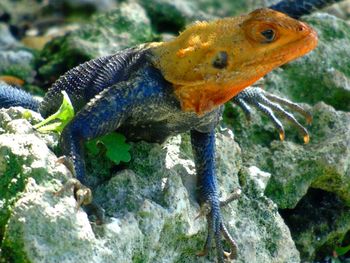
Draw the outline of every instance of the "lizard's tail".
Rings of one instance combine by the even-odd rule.
[[[0,83],[0,108],[8,108],[12,106],[21,106],[25,108],[33,110],[38,112],[40,102],[36,99],[30,94],[24,91],[5,84]]]
[[[304,15],[306,15],[312,13],[312,12],[323,8],[334,3],[342,1],[343,0],[283,0],[275,4],[270,6],[269,8],[277,11],[282,12],[292,17],[297,19]]]

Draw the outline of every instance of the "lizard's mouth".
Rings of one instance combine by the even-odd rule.
[[[276,61],[278,65],[274,65],[274,67],[280,66],[293,60],[303,56],[311,51],[315,48],[316,48],[318,41],[317,32],[312,28],[308,26],[307,27],[307,31],[309,31],[302,36],[302,37],[288,43],[284,45],[277,51],[275,56],[274,57],[271,61]]]
[[[317,46],[318,40],[317,33],[314,29],[307,25],[301,22],[301,27],[305,32],[298,38],[292,41],[288,42],[284,44],[279,47],[275,47],[268,51],[255,57],[249,61],[244,63],[244,68],[250,68],[254,67],[256,69],[254,77],[259,74],[259,78],[261,78],[275,68],[276,68],[291,61],[303,56],[313,50]]]

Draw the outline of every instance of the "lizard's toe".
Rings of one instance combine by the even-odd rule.
[[[231,100],[243,110],[249,120],[251,117],[251,108],[248,106],[250,105],[254,107],[258,110],[264,113],[272,122],[278,131],[280,139],[284,140],[285,136],[285,132],[282,124],[280,120],[276,117],[275,113],[284,119],[285,119],[297,128],[299,132],[302,136],[305,144],[309,143],[310,137],[306,128],[301,124],[298,121],[293,115],[281,106],[285,106],[291,110],[296,112],[302,115],[306,120],[307,124],[310,124],[312,120],[312,117],[310,113],[297,104],[290,101],[284,98],[282,98],[265,91],[259,87],[252,87],[247,88],[240,93]]]
[[[60,190],[55,193],[55,195],[59,195],[67,191],[73,191],[74,196],[76,200],[76,210],[77,212],[82,205],[89,217],[94,219],[92,220],[98,225],[102,224],[105,220],[104,209],[98,205],[93,201],[92,190],[83,184],[76,178],[71,178],[64,184]],[[71,173],[73,177],[75,177],[75,172],[73,163],[71,158],[64,156],[60,156],[55,163],[64,164]]]
[[[225,226],[222,221],[220,210],[220,202],[206,202],[202,204],[201,209],[200,215],[205,215],[207,220],[208,230],[206,241],[203,250],[199,251],[196,255],[199,256],[203,256],[207,255],[211,247],[211,243],[214,238],[217,256],[217,262],[220,263],[226,262],[237,258],[237,251],[238,251],[236,243],[227,230]],[[230,247],[230,252],[225,251],[222,244],[222,237],[225,239]],[[235,195],[235,199],[237,199],[236,192]],[[206,211],[206,214],[202,213]]]
[[[72,159],[69,157],[64,155],[59,157],[58,157],[56,161],[56,164],[63,164],[69,171],[72,175],[72,177],[75,177],[75,173],[74,166]]]
[[[80,181],[74,178],[70,178],[62,187],[61,189],[56,192],[55,191],[55,195],[60,195],[68,191],[73,191],[74,196],[77,202],[76,209],[77,210],[79,209],[81,205],[86,205],[92,202],[92,193],[90,189],[82,184],[81,183]]]
[[[57,196],[62,194],[68,191],[72,191],[76,200],[76,204],[75,208],[77,212],[81,206],[83,206],[90,219],[93,217],[93,221],[98,225],[102,225],[105,220],[104,212],[103,208],[94,202],[93,203],[93,198],[91,189],[80,183],[80,181],[74,178],[71,178],[63,185],[61,189],[54,193]]]

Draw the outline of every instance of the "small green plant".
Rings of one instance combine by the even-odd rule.
[[[113,132],[104,136],[88,141],[85,145],[90,152],[94,155],[98,155],[101,151],[103,149],[109,159],[118,165],[121,161],[125,162],[129,162],[131,158],[129,151],[131,146],[125,142],[126,138],[121,134]],[[65,91],[62,91],[63,96],[63,100],[61,105],[58,111],[39,123],[33,126],[38,130],[43,133],[53,131],[59,133],[61,133],[66,125],[74,118],[74,109],[68,95]]]
[[[53,131],[60,133],[62,132],[64,128],[73,118],[75,113],[74,114],[74,109],[72,104],[67,93],[64,91],[62,91],[63,96],[63,100],[61,105],[57,112],[51,115],[50,116],[34,126],[34,128],[43,133]]]
[[[336,247],[334,250],[337,255],[338,256],[342,256],[349,252],[350,250],[350,245],[348,245],[344,247]]]
[[[126,140],[125,136],[116,132],[112,132],[104,136],[89,141],[84,144],[90,152],[94,155],[98,155],[101,151],[105,151],[107,157],[116,164],[118,164],[122,161],[125,162],[129,162],[131,158],[129,151],[131,146],[124,141]]]

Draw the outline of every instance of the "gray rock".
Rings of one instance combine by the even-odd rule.
[[[2,134],[0,134],[0,202],[3,208],[0,218],[0,235],[4,237],[1,247],[0,258],[17,262],[187,262],[213,262],[214,252],[207,258],[196,258],[195,253],[201,249],[205,242],[206,224],[204,218],[195,219],[199,209],[195,196],[195,172],[191,154],[188,135],[178,136],[170,139],[163,145],[142,143],[132,144],[132,160],[127,169],[117,172],[94,190],[95,200],[105,209],[107,218],[105,224],[101,226],[90,224],[87,216],[83,209],[76,210],[76,202],[70,190],[58,196],[54,194],[70,177],[69,171],[62,165],[55,163],[56,157],[30,125],[28,121],[22,119],[23,111],[18,108],[0,111]],[[229,230],[237,241],[240,250],[238,262],[299,262],[299,254],[291,238],[290,233],[279,214],[276,205],[263,194],[268,175],[253,167],[248,169],[242,168],[240,156],[240,149],[234,141],[231,131],[217,133],[217,155],[218,177],[221,194],[224,200],[241,182],[242,188],[242,197],[226,206],[223,213]],[[34,112],[29,120],[34,123],[39,120]],[[102,166],[93,168],[98,171],[106,169]],[[47,138],[53,135],[44,135],[47,141],[52,140]]]
[[[6,50],[10,49],[14,47],[18,47],[19,45],[18,41],[12,36],[7,25],[3,23],[0,23],[0,50]]]
[[[8,75],[17,77],[28,82],[32,82],[35,75],[34,66],[34,56],[31,51],[27,49],[14,38],[10,32],[7,25],[0,23],[0,75]]]
[[[64,36],[55,38],[45,46],[40,55],[39,64],[39,74],[45,78],[56,79],[61,75],[73,67],[88,60],[98,57],[112,54],[119,50],[142,43],[152,41],[154,37],[150,22],[143,8],[135,2],[129,3],[120,3],[117,8],[107,13],[97,15],[92,18],[91,21],[85,24],[79,29],[71,32]]]

